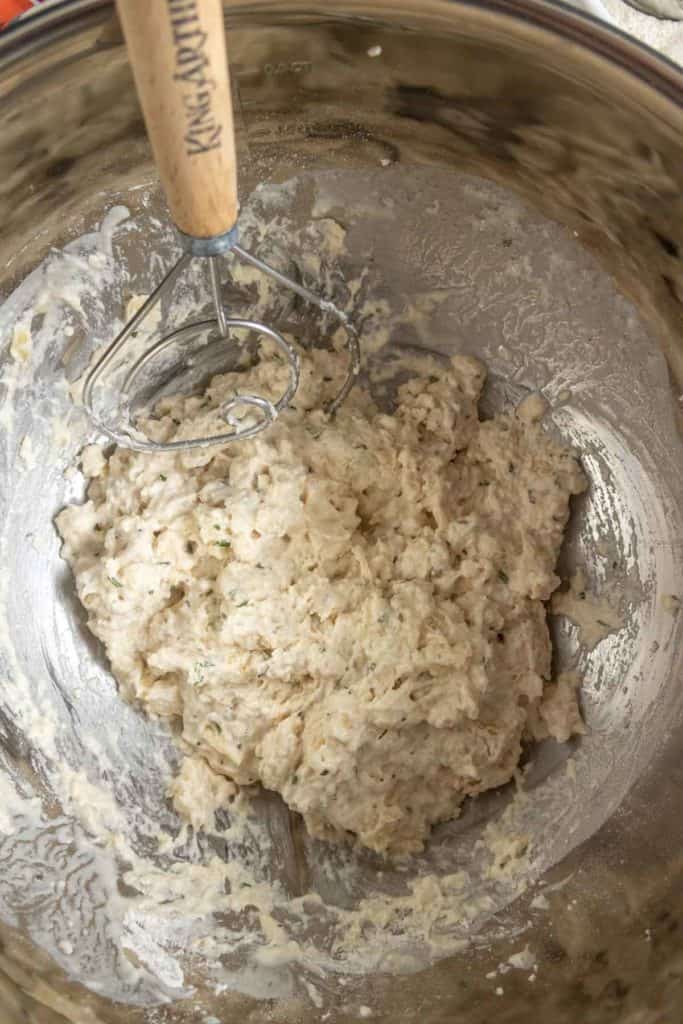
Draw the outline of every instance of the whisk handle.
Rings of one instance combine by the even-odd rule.
[[[221,250],[220,239],[233,228],[237,219],[237,185],[233,119],[222,5],[221,0],[116,0],[138,94],[159,173],[174,222],[183,234],[197,240],[215,240],[215,251]],[[205,253],[212,254],[210,242],[203,245]]]

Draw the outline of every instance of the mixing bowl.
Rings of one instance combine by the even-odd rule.
[[[579,672],[587,734],[571,744],[543,743],[529,750],[517,784],[473,802],[457,821],[437,828],[425,853],[401,865],[312,841],[277,799],[263,793],[246,823],[228,809],[208,836],[187,832],[166,797],[178,756],[170,729],[121,702],[101,650],[87,631],[52,521],[58,509],[84,495],[76,453],[95,434],[77,404],[77,382],[94,350],[112,337],[127,307],[152,289],[174,252],[113,6],[103,0],[72,0],[16,26],[0,39],[0,265],[2,574],[0,580],[0,1005],[3,1024],[25,1021],[146,1024],[310,1021],[475,1022],[491,1020],[642,1024],[679,1020],[683,1011],[682,777],[683,469],[679,396],[683,374],[683,79],[679,71],[637,43],[568,8],[526,0],[283,2],[227,3],[245,235],[316,276],[361,324],[369,370],[390,365],[393,352],[477,353],[489,367],[485,414],[541,390],[549,404],[548,428],[577,446],[592,487],[576,506],[560,566],[565,579],[579,568],[592,619],[609,618],[604,639],[590,649],[566,618],[552,618],[557,667]],[[190,278],[179,304],[207,300],[198,280]],[[259,300],[243,288],[231,297],[249,307]]]

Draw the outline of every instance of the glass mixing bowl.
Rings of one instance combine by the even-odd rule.
[[[578,743],[533,748],[521,784],[474,802],[458,821],[438,828],[425,854],[400,867],[311,841],[277,800],[263,796],[255,823],[236,841],[232,832],[188,837],[165,799],[177,757],[170,731],[120,701],[100,648],[87,633],[52,523],[55,511],[84,492],[75,456],[93,432],[69,393],[95,349],[111,337],[132,297],[149,292],[174,251],[113,6],[102,0],[73,0],[12,28],[0,41],[0,264],[2,578],[0,582],[0,1013],[4,1024],[22,1021],[135,1024],[342,1021],[436,1022],[545,1019],[556,1024],[653,1024],[681,1019],[683,793],[679,755],[683,733],[680,597],[683,593],[683,467],[679,400],[683,370],[683,85],[682,73],[637,43],[572,10],[527,0],[284,2],[227,3],[244,216],[248,226],[264,222],[277,255],[310,222],[333,224],[344,233],[344,254],[319,268],[324,286],[346,301],[366,334],[386,327],[390,350],[478,353],[491,370],[485,410],[505,407],[539,388],[551,403],[550,428],[578,446],[592,487],[577,508],[562,559],[563,573],[582,565],[589,589],[606,599],[619,625],[590,652],[564,620],[553,620],[557,667],[577,666],[588,733]],[[259,891],[245,898],[234,868],[248,864]],[[286,258],[304,265],[306,255],[290,244]],[[343,291],[363,271],[361,292]]]

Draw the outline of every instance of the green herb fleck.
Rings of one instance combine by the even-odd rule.
[[[509,578],[507,574],[504,570],[499,570],[498,572],[498,576],[501,581],[505,584],[509,583]]]
[[[116,578],[111,576],[108,576],[107,578],[111,584],[117,588],[123,588],[123,584]]]
[[[193,669],[195,683],[204,683],[204,669],[211,667],[211,662],[207,661],[199,661],[194,664]]]
[[[160,473],[159,475],[159,479],[164,482],[167,481],[167,476],[164,474]]]
[[[219,540],[214,542],[217,546],[224,548],[229,548],[231,545],[229,541],[223,540]]]

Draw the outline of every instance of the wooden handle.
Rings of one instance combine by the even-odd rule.
[[[196,238],[209,238],[229,231],[237,220],[237,188],[233,120],[221,0],[116,0],[138,93],[154,154],[173,219],[181,231]]]

